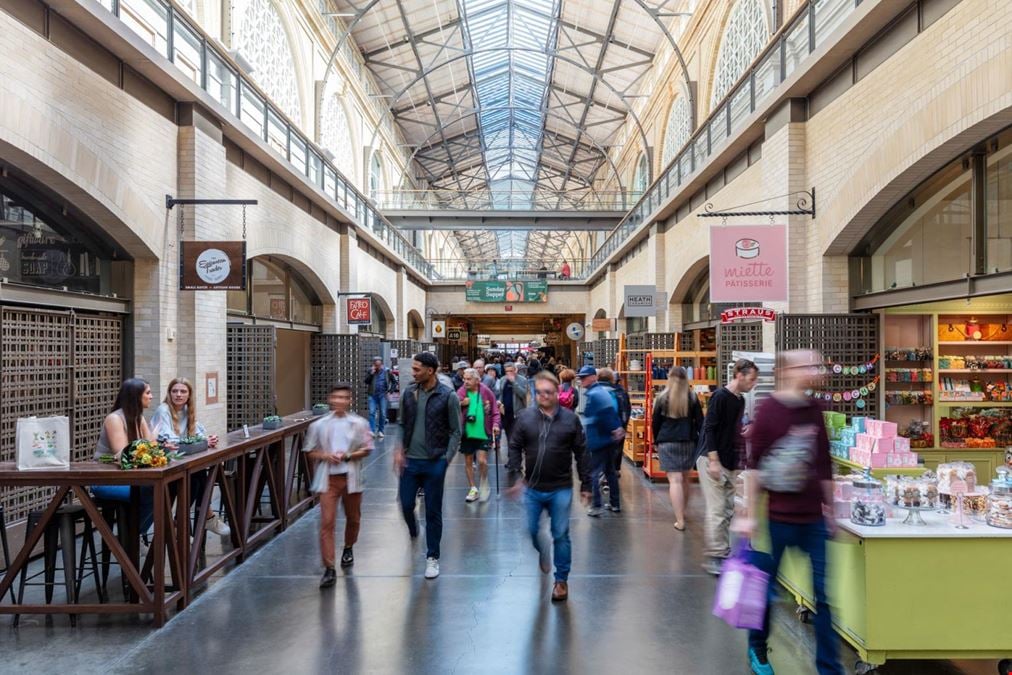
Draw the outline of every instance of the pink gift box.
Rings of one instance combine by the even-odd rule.
[[[856,447],[862,450],[870,451],[874,449],[876,438],[868,433],[860,433],[856,435]]]
[[[833,505],[834,517],[838,519],[845,519],[851,516],[851,500],[843,500],[835,499]]]
[[[866,467],[877,468],[900,468],[917,467],[918,457],[917,453],[903,452],[873,452],[856,448],[852,448],[850,452],[850,457],[851,461]]]
[[[838,480],[834,482],[834,499],[849,502],[852,496],[853,485],[851,481],[846,481]]]
[[[866,423],[866,429],[867,433],[874,437],[881,438],[893,438],[897,436],[898,428],[896,423],[877,420],[868,420]]]
[[[899,436],[894,439],[893,438],[895,451],[900,452],[910,452],[910,439],[905,437],[899,437]]]
[[[864,434],[858,434],[856,438],[856,447],[862,450],[879,453],[880,452],[892,452],[898,450],[896,443],[896,438],[874,436],[866,433]],[[910,449],[908,445],[906,449]]]

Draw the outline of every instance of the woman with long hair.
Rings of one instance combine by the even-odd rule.
[[[674,528],[679,531],[685,530],[685,515],[687,496],[687,472],[693,468],[696,450],[703,419],[701,404],[691,389],[685,368],[677,366],[670,369],[666,387],[655,401],[651,425],[654,443],[658,447],[661,469],[666,472],[669,484],[669,494],[675,515]]]
[[[170,382],[164,401],[159,405],[152,419],[152,430],[158,439],[171,443],[178,444],[183,437],[199,436],[207,440],[209,448],[215,448],[219,440],[216,435],[208,434],[204,426],[197,420],[196,401],[193,394],[193,386],[187,378],[177,377]],[[207,470],[191,474],[191,506],[202,500],[207,481]],[[205,524],[206,529],[222,536],[229,536],[230,528],[215,514],[208,518]]]
[[[138,378],[130,378],[123,382],[119,391],[112,411],[104,420],[97,444],[95,456],[96,460],[103,455],[112,455],[118,459],[124,450],[134,441],[144,439],[155,441],[155,437],[143,415],[144,410],[149,406],[153,398],[150,386],[145,380]],[[141,535],[146,533],[153,521],[153,492],[151,488],[138,488],[140,496],[140,510],[138,516]],[[130,503],[131,486],[125,485],[92,486],[91,491],[97,498]]]

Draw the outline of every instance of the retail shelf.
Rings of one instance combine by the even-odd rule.
[[[1012,346],[1012,341],[988,341],[982,340],[980,341],[939,341],[938,343],[939,347],[946,346],[982,346],[987,345],[1008,346]]]
[[[937,399],[936,402],[940,404],[951,406],[970,407],[1007,407],[1012,406],[1012,401],[969,401],[951,400]]]
[[[938,373],[979,373],[1002,374],[1012,374],[1012,369],[939,369]]]

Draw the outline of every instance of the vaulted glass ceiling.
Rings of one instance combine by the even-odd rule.
[[[562,193],[572,200],[593,192],[595,179],[619,174],[608,152],[622,141],[648,147],[648,137],[632,103],[641,95],[658,49],[664,40],[674,45],[673,29],[690,0],[359,0],[328,0],[346,25],[389,104],[390,113],[411,150],[416,181],[449,202],[462,195],[486,194],[493,205],[509,203],[514,211],[526,201],[554,204]],[[488,231],[457,233],[468,258],[486,260],[521,257],[550,260],[545,238],[554,232]]]

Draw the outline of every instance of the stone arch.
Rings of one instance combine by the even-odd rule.
[[[702,275],[708,274],[709,266],[709,256],[707,255],[698,259],[686,268],[681,278],[672,290],[670,295],[669,302],[670,305],[680,305],[692,300],[692,290]]]
[[[321,147],[334,154],[334,164],[353,185],[361,185],[359,180],[360,170],[358,159],[362,154],[361,134],[354,121],[357,114],[355,107],[349,103],[347,80],[337,70],[332,70],[320,92],[319,97],[316,101],[316,138]],[[340,130],[333,125],[339,124],[341,116],[346,124],[343,138],[348,139],[345,147],[340,146],[342,138]],[[328,114],[339,113],[337,120],[328,119]]]
[[[116,168],[45,112],[32,108],[14,93],[0,110],[0,166],[8,166],[44,185],[66,202],[66,206],[78,212],[118,245],[131,258],[159,259],[164,255],[164,242],[174,223],[167,211],[159,211],[151,198],[135,189],[129,176]],[[35,120],[25,136],[13,132],[25,126],[19,120]]]
[[[407,335],[408,339],[420,341],[424,340],[424,321],[420,313],[416,310],[412,309],[407,313]]]
[[[336,305],[336,292],[332,291],[323,280],[310,265],[295,257],[276,249],[261,248],[259,249],[248,249],[247,254],[248,259],[263,258],[275,259],[283,262],[299,275],[300,280],[314,292],[322,305]]]

